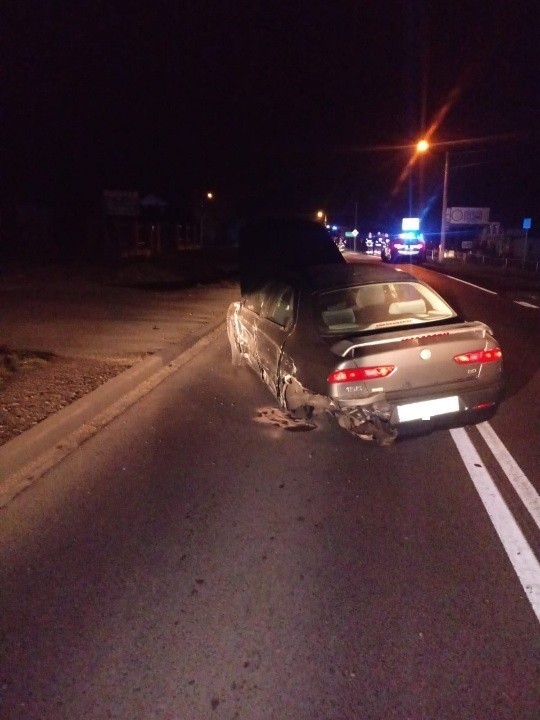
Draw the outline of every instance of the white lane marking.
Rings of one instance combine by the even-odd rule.
[[[449,430],[461,456],[466,468],[519,579],[539,622],[540,622],[540,564],[496,486],[483,464],[480,457],[466,432],[463,428]]]
[[[445,276],[449,278],[468,285],[472,287],[493,295],[497,295],[498,293],[485,288],[474,284],[456,277],[449,275]]]
[[[538,527],[540,528],[540,497],[533,486],[497,435],[488,422],[483,422],[477,425],[477,428],[496,459]]]
[[[525,301],[521,301],[515,300],[515,303],[528,308],[539,309],[540,309],[540,307],[536,305],[529,303]]]

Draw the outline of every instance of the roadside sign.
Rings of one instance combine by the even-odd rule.
[[[447,209],[447,222],[452,225],[478,225],[476,224],[486,225],[489,221],[490,208],[458,207],[452,207]]]
[[[532,223],[532,219],[530,218],[524,218],[522,228],[526,230],[527,230],[531,229]]]
[[[420,227],[420,218],[416,217],[408,217],[406,218],[402,218],[402,231],[419,231]]]

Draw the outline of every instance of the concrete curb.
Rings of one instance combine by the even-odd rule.
[[[177,360],[199,341],[223,325],[224,321],[221,316],[217,322],[210,323],[200,332],[186,339],[181,343],[167,347],[155,354],[142,360],[81,398],[40,422],[35,426],[0,447],[0,488],[12,476],[20,472],[44,453],[53,448],[66,437],[94,419],[123,397],[171,363]]]

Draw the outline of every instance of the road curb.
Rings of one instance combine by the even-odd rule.
[[[224,320],[221,316],[217,322],[210,323],[200,332],[178,344],[169,346],[157,353],[140,361],[91,392],[50,416],[17,437],[0,446],[0,493],[4,484],[13,476],[35,461],[44,453],[52,449],[66,437],[91,421],[141,384],[159,372],[168,365],[178,360],[201,340],[224,325]]]

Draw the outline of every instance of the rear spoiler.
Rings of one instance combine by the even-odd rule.
[[[409,333],[396,332],[389,334],[385,334],[384,338],[373,338],[373,336],[368,336],[363,340],[342,340],[332,346],[331,350],[334,354],[345,357],[356,349],[399,342],[403,340],[422,339],[431,337],[435,338],[443,336],[463,334],[463,332],[470,331],[481,333],[481,337],[485,337],[486,333],[491,333],[491,329],[486,325],[479,321],[473,321],[459,324],[450,328],[446,327],[440,327],[420,329],[413,334]]]

